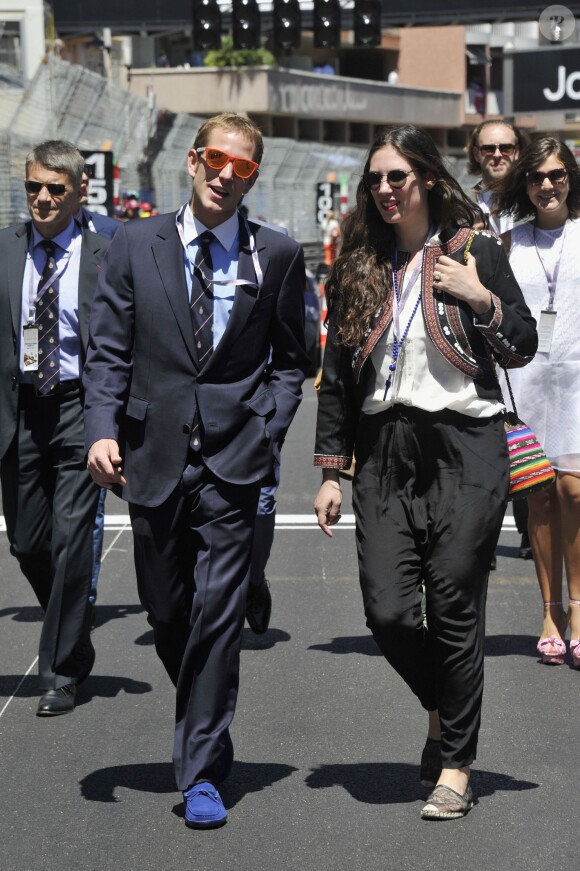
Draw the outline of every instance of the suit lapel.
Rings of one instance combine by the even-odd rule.
[[[32,223],[28,222],[17,227],[15,233],[15,244],[14,249],[5,261],[13,331],[15,336],[19,337],[21,328],[22,294],[24,273]]]
[[[184,250],[175,226],[175,216],[171,215],[169,220],[158,232],[159,239],[153,244],[153,253],[162,283],[188,351],[196,367],[199,368],[195,348],[184,262]]]
[[[89,338],[89,321],[90,311],[98,280],[98,271],[101,267],[102,258],[106,249],[99,236],[83,227],[79,270],[78,291],[79,330],[83,357],[85,357]]]

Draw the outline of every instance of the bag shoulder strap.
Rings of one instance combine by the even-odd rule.
[[[505,249],[508,256],[509,256],[511,249],[511,230],[508,230],[501,234],[501,238]]]
[[[496,362],[491,351],[491,349],[487,341],[484,340],[486,352],[493,372],[495,373],[499,388],[502,402],[505,406],[505,401],[499,380],[496,371]],[[509,377],[506,366],[499,366],[504,373],[512,405],[513,412],[517,417],[517,410]],[[469,237],[464,250],[464,261],[467,265],[467,257],[476,234],[476,231],[472,230]],[[502,239],[509,235],[508,245],[511,245],[511,231],[508,231],[502,235]]]

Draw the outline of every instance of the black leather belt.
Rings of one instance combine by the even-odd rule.
[[[33,397],[41,399],[64,395],[73,392],[79,392],[82,387],[82,383],[80,379],[70,379],[57,382],[49,393],[39,393],[35,385],[26,383],[20,383],[19,390],[22,397]]]

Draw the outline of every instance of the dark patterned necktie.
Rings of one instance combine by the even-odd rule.
[[[59,294],[53,277],[56,271],[55,255],[56,247],[52,241],[44,240],[40,244],[46,252],[47,260],[38,286],[37,295],[41,293],[45,285],[53,278],[53,283],[43,292],[35,307],[35,325],[38,330],[38,368],[34,375],[34,382],[39,394],[48,394],[57,385],[60,379],[59,303]]]
[[[193,269],[190,308],[198,361],[200,368],[206,363],[213,350],[213,294],[210,283],[213,273],[213,266],[209,246],[216,236],[210,231],[206,231],[198,237],[198,246]],[[199,451],[201,447],[200,413],[196,410],[191,433],[190,446],[195,451]]]
[[[211,280],[213,276],[213,266],[210,251],[210,243],[216,239],[212,231],[206,231],[198,237],[198,246],[193,271],[190,307],[198,362],[201,367],[206,363],[213,350],[213,293],[211,287]]]

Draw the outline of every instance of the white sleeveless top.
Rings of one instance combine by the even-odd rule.
[[[553,274],[560,249],[561,254],[553,307],[557,313],[550,352],[538,352],[532,362],[522,369],[510,370],[509,375],[519,415],[534,430],[554,467],[561,471],[580,472],[580,220],[567,220],[562,248],[561,243],[564,227],[550,232],[536,228],[534,240],[534,222],[529,222],[511,229],[510,263],[533,317],[539,322],[541,310],[547,308],[549,299],[548,283],[542,260],[549,274]],[[504,393],[509,408],[509,397]]]

